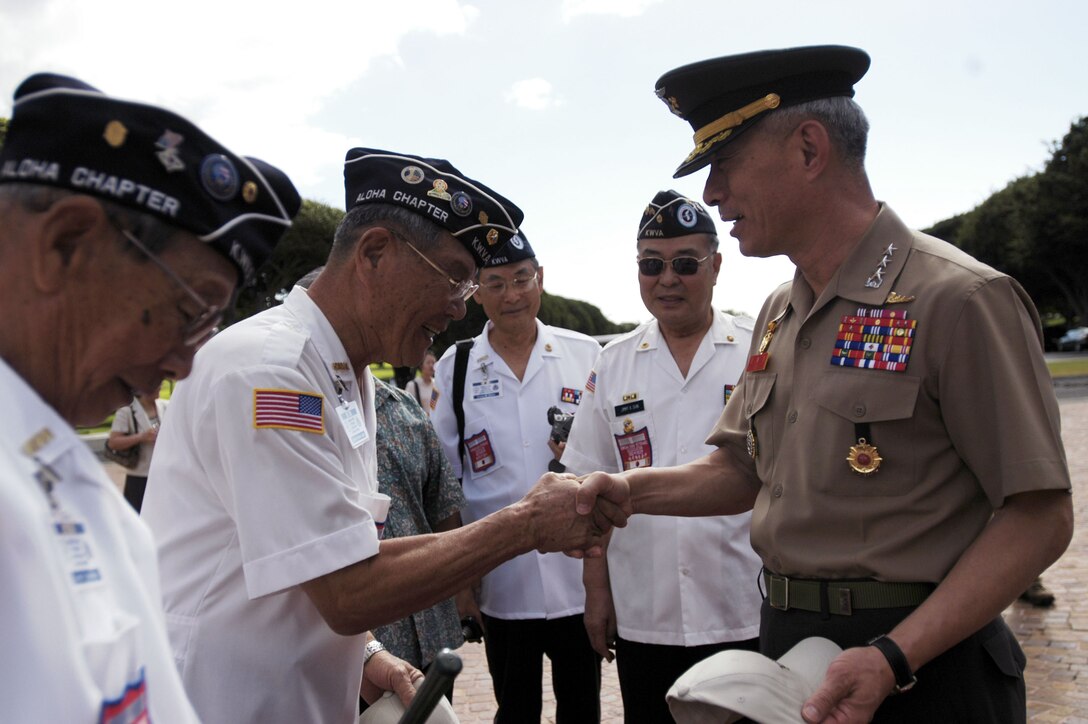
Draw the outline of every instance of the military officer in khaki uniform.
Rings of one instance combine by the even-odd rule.
[[[870,189],[863,162],[869,123],[851,97],[870,60],[860,49],[825,46],[755,53],[706,61],[669,72],[658,81],[657,94],[694,127],[696,147],[676,173],[680,176],[710,165],[703,199],[732,225],[742,253],[751,256],[788,255],[797,267],[794,279],[771,294],[758,318],[745,374],[708,441],[719,449],[686,466],[590,476],[582,487],[580,510],[600,496],[597,514],[620,523],[631,513],[706,515],[753,510],[752,542],[764,565],[761,652],[776,659],[805,636],[824,636],[846,649],[830,666],[823,684],[801,710],[806,721],[1024,721],[1023,653],[999,615],[1065,549],[1073,531],[1070,486],[1052,384],[1043,360],[1039,319],[1030,300],[1018,283],[939,240],[910,230]]]

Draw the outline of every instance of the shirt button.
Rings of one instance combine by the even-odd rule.
[[[526,440],[524,440],[523,443],[523,447],[526,448],[530,447],[530,442]]]
[[[686,446],[681,446],[680,448],[680,452],[682,453],[686,453],[687,451],[687,450]]]
[[[680,570],[681,574],[686,577],[690,575],[690,569],[686,567],[682,567]]]
[[[802,349],[809,349],[811,346],[811,340],[808,338],[802,338],[800,341],[800,345]]]
[[[783,493],[783,489],[781,485],[776,485],[773,490],[773,495],[777,498],[781,498]]]
[[[857,405],[854,409],[854,415],[859,418],[865,416],[866,412],[866,407],[863,405]]]
[[[787,418],[790,423],[795,423],[798,417],[798,413],[794,410],[789,413]]]

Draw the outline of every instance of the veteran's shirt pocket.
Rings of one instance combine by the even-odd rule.
[[[920,388],[920,380],[916,377],[864,369],[828,370],[810,395],[818,405],[815,423],[819,432],[815,438],[820,449],[811,451],[813,458],[813,485],[828,495],[853,496],[897,496],[907,493],[916,482],[918,456],[910,443],[915,437],[914,413]],[[865,450],[867,465],[857,464],[858,449]],[[855,468],[867,469],[875,463],[877,468],[866,474],[858,473]]]
[[[478,479],[494,472],[502,467],[502,462],[498,453],[496,437],[498,431],[487,416],[482,416],[466,422],[464,439],[465,449],[465,463],[471,471],[473,479]]]
[[[654,443],[657,439],[653,419],[646,400],[639,399],[634,401],[616,401],[610,407],[610,428],[613,439],[613,449],[620,471],[643,467],[651,467],[654,463]]]

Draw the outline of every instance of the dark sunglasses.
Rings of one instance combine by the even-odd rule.
[[[664,270],[666,263],[670,263],[674,272],[679,275],[686,276],[694,275],[701,264],[709,258],[709,255],[698,258],[688,256],[676,257],[668,260],[655,257],[638,258],[637,262],[640,273],[646,276],[659,276]]]

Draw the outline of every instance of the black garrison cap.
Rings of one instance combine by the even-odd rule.
[[[365,203],[382,203],[403,206],[445,229],[462,243],[475,259],[478,266],[484,267],[494,255],[498,254],[516,233],[523,218],[523,212],[510,201],[482,184],[465,176],[447,161],[366,148],[353,148],[346,153],[345,170],[346,210]]]
[[[509,242],[500,252],[493,255],[484,266],[488,268],[511,264],[535,257],[535,253],[528,241],[523,231],[519,230],[519,232],[510,238]]]
[[[28,183],[41,184],[99,197],[152,215],[171,225],[193,233],[235,263],[243,283],[251,282],[254,270],[266,260],[300,208],[301,198],[284,172],[258,159],[237,156],[187,120],[167,110],[147,104],[113,98],[79,80],[64,75],[36,74],[25,80],[15,91],[12,119],[0,155],[0,183]]]
[[[685,197],[673,190],[658,192],[642,213],[637,240],[653,238],[671,238],[700,233],[716,235],[717,229],[712,219],[701,204]]]
[[[690,123],[694,131],[695,147],[674,173],[675,178],[687,175],[707,165],[714,152],[765,117],[769,111],[823,98],[854,95],[853,85],[868,71],[870,58],[863,50],[845,46],[826,45],[754,52],[702,61],[669,71],[656,82],[656,93],[669,107],[672,112]]]

